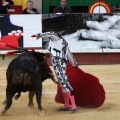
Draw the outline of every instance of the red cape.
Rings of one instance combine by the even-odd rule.
[[[71,67],[73,66],[69,63],[67,66],[67,73],[68,79],[70,83],[74,90],[75,94],[74,97],[75,95],[75,101],[77,106],[82,107],[88,107],[95,108],[99,107],[104,103],[105,97],[105,92],[102,85],[100,83],[98,78],[88,73],[86,73],[77,67]],[[64,103],[62,92],[60,87],[58,83],[57,89],[57,93],[55,97],[55,101],[58,103]]]

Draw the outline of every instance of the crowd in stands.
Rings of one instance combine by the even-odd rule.
[[[11,0],[0,0],[0,14],[7,14],[9,10],[11,7],[11,5],[14,5],[14,2]],[[32,6],[34,6],[34,2],[32,0],[28,0],[26,3],[26,8],[21,12],[24,14],[39,14],[38,10],[37,9]]]
[[[65,13],[74,13],[74,10],[71,9],[71,7],[68,7],[67,2],[67,0],[59,0],[60,5],[55,7],[56,6],[53,6],[52,11],[49,13],[53,12],[52,13],[58,14]],[[36,10],[38,9],[34,6],[34,2],[33,1],[35,0],[27,0],[26,3],[26,8],[23,7],[25,6],[21,4],[21,13],[24,14],[38,14],[43,13],[39,10]],[[17,5],[15,4],[14,3],[15,0],[0,0],[0,14],[10,14],[8,13],[9,9],[12,9],[11,5]],[[114,10],[118,10],[117,12],[119,12],[119,10],[117,7],[113,6],[113,8],[111,5],[111,9],[114,14]]]
[[[64,13],[72,13],[72,9],[69,7],[67,7],[67,0],[60,0],[60,6],[55,7],[55,10],[54,8],[53,13],[59,13],[57,14]],[[22,11],[20,12],[23,14],[39,14],[40,13],[35,7],[34,9],[34,4],[33,0],[28,0],[26,3],[26,8]],[[9,10],[11,7],[11,5],[14,5],[14,1],[10,0],[0,0],[0,14],[7,14]]]

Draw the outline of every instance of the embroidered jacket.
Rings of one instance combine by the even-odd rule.
[[[63,38],[59,37],[59,35],[57,33],[53,32],[44,32],[46,33],[42,33],[38,34],[39,38],[41,37],[42,38],[46,38],[50,39],[48,47],[48,49],[53,57],[63,59],[67,61],[69,60],[73,66],[77,66],[78,64],[75,60],[73,56],[70,52],[68,45],[68,44]]]

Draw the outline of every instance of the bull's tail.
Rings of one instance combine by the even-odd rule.
[[[26,85],[31,84],[32,81],[30,81],[30,73],[23,71],[18,70],[13,73],[12,83],[17,84],[15,85],[20,84]]]

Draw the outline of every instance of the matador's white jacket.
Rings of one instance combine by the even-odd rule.
[[[73,56],[70,52],[69,50],[68,43],[56,33],[52,32],[47,32],[45,33],[38,34],[39,37],[43,38],[47,38],[51,41],[49,41],[48,50],[50,51],[51,55],[51,61],[55,71],[60,83],[62,90],[62,92],[66,92],[73,91],[73,90],[67,79],[66,72],[66,66],[68,59],[69,61],[73,66],[77,66],[78,64],[75,60]]]
[[[63,59],[69,60],[73,66],[77,66],[78,63],[76,62],[73,56],[70,52],[69,49],[68,44],[64,39],[59,37],[57,33],[51,32],[47,32],[38,34],[39,36],[39,37],[43,38],[47,38],[51,41],[49,41],[48,49],[50,52],[52,56]]]

